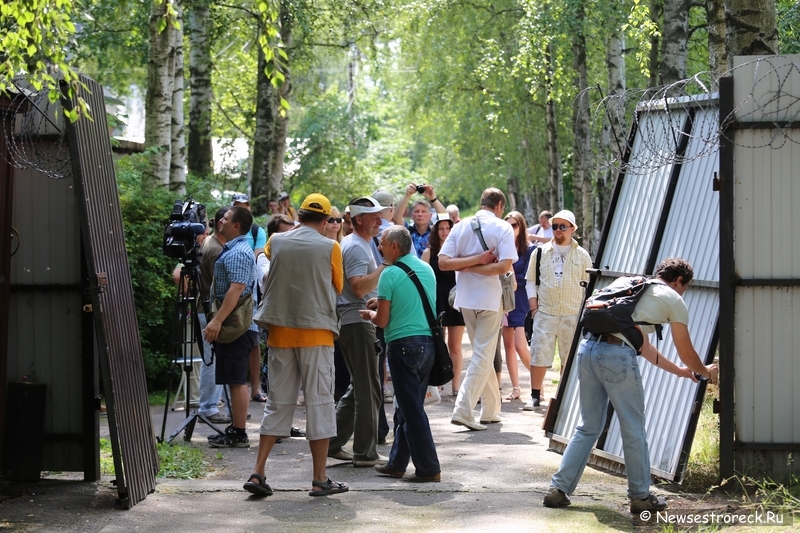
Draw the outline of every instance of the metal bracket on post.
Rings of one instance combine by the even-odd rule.
[[[104,293],[108,284],[108,276],[106,272],[101,272],[96,274],[96,286],[91,290],[99,294]]]

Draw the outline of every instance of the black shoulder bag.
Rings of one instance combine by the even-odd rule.
[[[397,262],[393,265],[403,270],[415,285],[421,298],[434,342],[435,350],[435,358],[433,366],[430,373],[429,386],[441,386],[451,381],[454,376],[452,362],[440,322],[435,317],[424,289],[415,272],[409,267],[402,263]]]

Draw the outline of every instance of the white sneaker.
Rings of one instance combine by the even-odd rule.
[[[437,387],[429,386],[427,390],[426,397],[425,395],[424,405],[435,405],[441,402],[441,396],[440,392]]]
[[[531,397],[524,405],[522,409],[524,411],[534,411],[534,399]]]
[[[373,460],[357,460],[353,459],[353,465],[356,467],[368,467],[372,466],[373,467],[377,465],[386,465],[388,462],[388,457],[378,455],[378,458]]]

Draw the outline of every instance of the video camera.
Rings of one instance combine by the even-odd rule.
[[[181,259],[196,257],[198,251],[197,236],[206,232],[206,209],[204,205],[196,202],[190,197],[186,201],[176,200],[169,221],[164,231],[162,252],[169,257]]]

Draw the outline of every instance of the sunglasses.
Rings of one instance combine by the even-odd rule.
[[[509,220],[509,224],[510,224],[512,228],[516,228],[519,227],[519,224],[515,222],[510,222]]]
[[[335,223],[340,223],[342,222],[342,218],[329,217],[327,222],[332,224]]]
[[[573,226],[565,224],[564,224],[552,224],[552,230],[565,231]]]

